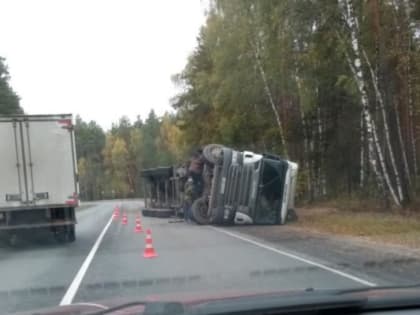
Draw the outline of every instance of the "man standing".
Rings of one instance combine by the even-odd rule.
[[[183,204],[184,212],[184,219],[187,223],[191,221],[191,214],[190,214],[193,201],[193,192],[194,188],[193,185],[193,181],[191,177],[189,177],[185,184],[184,189],[184,206]]]
[[[194,200],[198,198],[202,195],[203,191],[203,177],[204,159],[201,148],[195,152],[195,153],[191,158],[188,170],[189,175],[192,179],[194,188],[194,192],[193,197]]]

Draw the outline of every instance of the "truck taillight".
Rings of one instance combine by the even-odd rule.
[[[68,205],[73,206],[78,206],[79,204],[79,197],[77,193],[75,192],[70,196],[69,196],[65,203]]]
[[[61,119],[57,121],[60,126],[64,129],[72,129],[73,127],[72,120],[70,119]]]

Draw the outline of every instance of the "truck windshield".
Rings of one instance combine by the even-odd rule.
[[[261,183],[259,187],[257,203],[255,214],[255,224],[275,224],[279,222],[283,195],[284,180],[287,169],[287,163],[283,161],[279,161],[268,159],[264,159],[262,173]]]

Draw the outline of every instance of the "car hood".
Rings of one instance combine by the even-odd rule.
[[[108,310],[107,314],[144,314],[147,305],[172,306],[177,305],[178,315],[184,312],[193,313],[199,309],[201,314],[216,313],[214,306],[222,305],[224,309],[237,305],[242,305],[248,309],[259,308],[258,301],[262,302],[260,306],[273,307],[299,307],[307,305],[312,307],[318,303],[329,304],[363,306],[370,309],[389,307],[400,307],[410,305],[414,302],[419,303],[420,286],[407,287],[365,288],[346,290],[316,290],[309,288],[304,290],[264,291],[220,291],[216,293],[182,293],[150,295],[142,299],[124,298],[116,298],[97,301],[76,303],[69,305],[52,307],[18,313],[14,315],[27,315],[31,314],[48,315],[90,314]],[[112,308],[123,307],[113,312]],[[159,311],[155,314],[167,314]],[[155,312],[146,312],[150,315]],[[245,310],[236,308],[232,310]]]

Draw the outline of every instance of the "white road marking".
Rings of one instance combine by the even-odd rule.
[[[360,278],[330,267],[290,253],[278,249],[264,244],[242,236],[235,233],[229,232],[223,229],[215,227],[210,226],[209,228],[219,232],[252,244],[265,249],[290,258],[312,265],[324,270],[328,271],[341,276],[362,284],[371,287],[377,286],[377,284],[373,283]]]
[[[92,248],[82,264],[76,275],[63,297],[59,305],[67,305],[71,304],[84,277],[100,245],[107,230],[111,224],[113,220],[112,214],[111,217],[107,223],[98,237]]]

